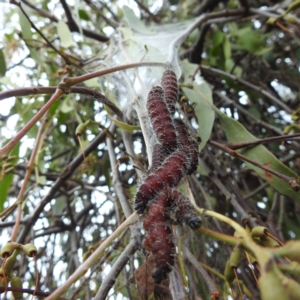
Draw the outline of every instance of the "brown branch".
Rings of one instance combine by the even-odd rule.
[[[54,103],[58,100],[63,93],[64,92],[60,89],[56,89],[55,93],[52,96],[48,102],[35,114],[32,118],[15,136],[4,146],[0,149],[0,159],[6,158],[7,156],[12,150],[16,145],[26,134],[36,123],[48,110],[52,105]]]
[[[46,37],[37,27],[31,20],[30,18],[23,8],[21,4],[21,2],[18,2],[14,0],[12,0],[9,2],[19,7],[22,12],[30,24],[33,29],[41,36],[49,47],[54,50],[57,54],[63,58],[66,64],[74,64],[65,53],[58,50]]]
[[[25,240],[32,227],[40,216],[46,205],[51,201],[58,191],[63,185],[72,175],[75,171],[81,164],[83,161],[83,154],[81,153],[68,165],[66,167],[63,171],[60,177],[57,179],[48,193],[42,200],[38,207],[37,207],[28,220],[27,224],[23,228],[18,238],[18,242],[23,243]],[[105,130],[96,137],[84,151],[85,158],[91,153],[91,152],[95,150],[100,143],[105,141],[106,134]]]
[[[51,86],[47,87],[41,87],[19,88],[0,92],[0,101],[7,98],[12,97],[30,96],[34,95],[43,94],[50,94],[54,93],[57,87]],[[74,93],[86,95],[89,95],[96,99],[100,100],[102,103],[106,105],[121,119],[123,118],[123,114],[119,109],[118,107],[114,105],[111,101],[102,94],[95,89],[92,89],[84,87],[71,87],[69,91],[70,93]]]
[[[242,107],[232,100],[227,96],[219,91],[214,91],[214,94],[218,96],[220,98],[225,101],[226,104],[229,104],[234,106],[235,107],[242,113],[247,117],[255,121],[256,124],[261,125],[268,129],[273,131],[280,135],[284,134],[283,133],[281,129],[275,126],[268,123],[257,118],[246,109]]]
[[[149,10],[147,6],[142,3],[142,2],[138,0],[134,0],[140,8],[146,12],[149,16],[151,20],[152,20],[156,23],[160,23],[160,19]]]
[[[191,264],[200,274],[203,280],[207,286],[210,293],[211,294],[219,290],[215,282],[209,275],[206,270],[202,267],[196,258],[189,250],[186,246],[182,249],[184,250],[183,252],[185,259],[187,259]],[[221,295],[220,296],[218,299],[224,299]]]
[[[28,6],[39,13],[42,16],[47,18],[52,21],[57,23],[58,21],[58,19],[54,16],[48,12],[39,8],[38,8],[34,5],[26,0],[22,0],[22,3],[26,4]],[[91,38],[100,42],[108,42],[109,40],[109,38],[94,31],[82,28],[82,31],[85,36]],[[79,32],[79,29],[77,25],[72,27],[71,27],[69,23],[67,23],[67,24],[72,32]]]
[[[269,173],[274,175],[288,183],[291,186],[294,191],[298,191],[300,187],[299,188],[298,179],[296,178],[290,177],[276,171],[264,165],[258,163],[235,151],[222,144],[213,141],[209,141],[208,143],[213,146],[217,148],[222,150],[232,156],[238,158],[251,164]]]
[[[31,153],[31,156],[26,169],[26,173],[23,180],[21,190],[20,188],[19,194],[17,198],[16,204],[18,207],[17,214],[14,227],[11,236],[10,241],[14,241],[18,232],[20,224],[22,212],[22,201],[25,191],[27,183],[30,177],[30,175],[33,169],[37,153],[38,150],[42,141],[42,137],[45,126],[47,122],[47,112],[46,114],[43,118],[43,120],[38,131],[34,147]]]
[[[295,133],[297,134],[285,135],[284,135],[272,137],[262,139],[258,139],[254,141],[242,142],[234,143],[230,143],[225,146],[231,149],[234,150],[256,145],[261,144],[277,141],[281,141],[290,140],[296,138],[300,138],[300,133]]]
[[[60,4],[61,3],[66,15],[68,22],[68,23],[70,27],[77,26],[77,25],[72,16],[72,14],[65,0],[60,0]]]
[[[140,62],[136,63],[132,63],[123,65],[120,65],[106,69],[104,69],[79,76],[75,77],[67,77],[63,79],[63,81],[59,86],[59,88],[69,90],[69,87],[85,81],[91,79],[98,77],[116,72],[134,68],[150,66],[157,67],[165,67],[166,65],[165,63],[155,62]]]
[[[47,292],[43,292],[39,290],[34,290],[21,288],[13,287],[6,287],[0,286],[0,293],[3,293],[5,291],[11,291],[24,293],[33,295],[38,296],[46,297],[47,296],[51,293]],[[58,298],[62,300],[66,298]]]
[[[247,87],[268,98],[273,102],[283,109],[288,113],[292,112],[290,108],[284,103],[279,99],[267,91],[262,88],[247,81],[239,78],[234,75],[218,69],[202,65],[201,66],[200,68],[201,72],[215,75],[216,74],[218,75],[227,77],[234,81],[239,83]]]

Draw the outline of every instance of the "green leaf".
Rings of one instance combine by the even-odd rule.
[[[63,101],[61,106],[60,107],[60,111],[66,114],[72,111],[73,111],[73,106],[71,102],[70,101],[69,97],[67,98]]]
[[[290,177],[299,179],[298,175],[291,170],[281,162],[269,151],[262,145],[256,145],[258,146],[249,147],[238,151],[243,155],[259,164],[267,166],[272,169],[285,175]],[[229,143],[234,143],[248,141],[253,141],[257,139],[249,132],[245,128],[242,124],[231,118],[230,118],[223,113],[219,111],[217,111],[219,117],[221,122],[222,128],[226,135],[227,139]],[[300,196],[299,192],[294,191],[290,185],[286,182],[274,175],[268,173],[260,168],[253,165],[249,163],[246,163],[247,168],[255,171],[259,176],[265,180],[274,188],[280,193],[289,197],[299,203],[300,203]]]
[[[21,11],[19,11],[19,21],[21,29],[22,35],[22,36],[25,41],[31,39],[32,37],[31,25],[27,19]]]
[[[80,9],[78,10],[78,14],[80,18],[81,19],[86,21],[90,21],[90,17],[88,13],[87,14],[86,10]]]
[[[94,78],[84,81],[84,85],[85,85],[90,88],[99,88],[99,83],[97,79],[98,78]]]
[[[235,32],[236,40],[236,46],[235,48],[243,50],[246,50],[256,55],[262,55],[268,52],[273,48],[271,47],[266,47],[265,39],[266,39],[268,35],[261,35],[259,31],[251,29],[250,25],[247,27],[242,28]]]
[[[184,93],[191,102],[196,104],[195,109],[195,113],[197,117],[199,126],[198,130],[198,134],[201,138],[201,142],[199,146],[199,151],[201,151],[207,142],[210,137],[215,118],[215,114],[213,109],[212,92],[209,86],[203,78],[199,78],[201,79],[193,84],[193,89],[186,88],[182,88]],[[198,65],[188,63],[186,60],[182,64],[183,73],[185,78],[189,78],[190,75],[194,73],[194,72]]]
[[[8,77],[7,76],[0,78],[0,83],[4,85],[10,86],[16,88],[18,88],[18,85],[17,85],[11,81],[12,80]]]
[[[57,31],[61,42],[61,46],[65,48],[68,48],[74,46],[74,44],[71,32],[68,27],[67,24],[62,21],[59,21],[57,27]]]
[[[53,206],[52,205],[52,210],[53,214],[57,214],[61,213],[64,209],[66,205],[66,202],[64,197],[63,196],[59,196],[59,197],[55,199],[55,202]]]
[[[152,35],[153,34],[145,25],[135,14],[132,9],[125,5],[123,7],[123,11],[126,19],[130,27],[137,32],[148,35]]]
[[[226,36],[224,39],[223,47],[224,55],[225,59],[227,59],[231,58],[231,45],[229,40]]]
[[[6,174],[8,175],[4,175],[4,176],[0,181],[0,191],[1,189],[0,198],[0,212],[4,211],[3,210],[4,204],[7,199],[8,192],[10,187],[13,180],[13,174]]]
[[[2,49],[0,49],[0,76],[4,76],[6,72],[7,68],[5,58],[4,53]]]
[[[131,133],[135,130],[141,130],[140,126],[132,125],[122,122],[118,120],[111,116],[111,111],[109,107],[105,105],[104,106],[105,108],[108,113],[109,118],[120,128],[123,129],[128,132]]]
[[[223,41],[225,36],[224,33],[219,30],[215,31],[214,31],[211,36],[214,46],[215,47],[219,46],[221,45]]]
[[[2,177],[4,178],[0,178],[0,212],[2,212],[4,207],[4,204],[7,199],[8,193],[12,183],[14,175],[12,174],[7,174]],[[15,157],[15,159],[11,160],[10,159],[10,164],[16,164],[18,159],[20,143],[17,144],[17,145],[12,151],[10,155],[10,157]],[[3,162],[3,166],[5,166],[5,162]],[[9,141],[7,141],[3,143],[5,144]],[[0,171],[1,173],[1,168]]]
[[[134,130],[141,130],[140,126],[132,125],[122,122],[114,118],[109,115],[110,119],[120,128],[125,130],[126,131],[130,133],[133,133]]]
[[[30,43],[32,43],[32,35],[31,26],[29,22],[22,12],[20,10],[19,12],[19,21],[21,29],[22,35],[22,37],[30,53],[31,58],[37,63],[42,64],[42,62],[39,54],[31,45],[30,47]]]

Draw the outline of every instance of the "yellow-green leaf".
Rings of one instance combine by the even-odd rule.
[[[215,118],[212,97],[212,92],[209,86],[203,78],[201,78],[193,83],[193,89],[187,88],[181,88],[187,97],[191,102],[196,104],[194,111],[197,117],[199,126],[198,130],[198,134],[201,139],[201,142],[199,146],[199,151],[203,149],[207,142],[210,137]],[[182,68],[185,78],[189,78],[190,75],[194,73],[194,72],[198,65],[188,63],[187,61],[182,63]]]
[[[105,105],[105,108],[108,113],[108,115],[113,122],[120,128],[123,129],[128,132],[131,133],[135,130],[141,130],[140,126],[132,125],[122,122],[118,120],[111,116],[111,111],[109,107]]]
[[[0,76],[4,76],[6,72],[7,66],[6,68],[6,63],[4,54],[2,49],[0,49]]]
[[[74,44],[73,40],[72,35],[67,24],[62,21],[59,21],[57,27],[57,31],[61,42],[61,46],[65,48],[70,48],[68,47],[74,46]]]

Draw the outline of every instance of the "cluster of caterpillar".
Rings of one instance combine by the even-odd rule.
[[[168,70],[163,73],[161,83],[162,87],[157,86],[153,87],[149,93],[147,101],[147,108],[152,127],[158,141],[153,147],[152,160],[152,164],[148,171],[148,176],[140,187],[136,195],[134,209],[142,214],[146,210],[144,222],[144,228],[147,232],[147,237],[144,246],[152,252],[156,266],[152,273],[152,277],[156,283],[160,283],[167,275],[171,270],[174,264],[175,248],[172,236],[172,222],[171,213],[173,213],[177,222],[186,224],[193,229],[201,227],[201,220],[198,216],[188,198],[178,191],[172,189],[177,186],[185,175],[190,175],[196,170],[198,163],[198,147],[196,142],[191,138],[185,125],[180,119],[174,119],[175,108],[175,104],[178,99],[178,88],[176,75],[173,71]]]

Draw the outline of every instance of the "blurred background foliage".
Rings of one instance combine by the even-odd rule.
[[[300,11],[298,2],[265,0],[157,1],[31,0],[13,1],[1,3],[0,58],[0,143],[3,147],[40,109],[50,98],[52,92],[22,95],[12,92],[25,87],[57,87],[64,77],[76,77],[104,66],[110,54],[110,44],[121,27],[127,26],[123,5],[128,5],[144,25],[177,24],[207,14],[207,19],[183,41],[179,52],[183,73],[179,82],[182,86],[178,114],[185,117],[193,134],[202,138],[201,157],[197,172],[187,179],[197,205],[224,215],[249,228],[264,226],[272,236],[284,243],[288,240],[300,238],[300,195],[297,187],[300,165],[299,139],[296,135],[287,140],[282,136],[300,133],[299,85],[300,79]],[[38,247],[36,264],[40,274],[37,286],[41,298],[63,284],[80,265],[125,219],[124,208],[120,203],[112,173],[117,170],[124,196],[131,209],[137,187],[142,179],[137,174],[137,164],[142,171],[148,168],[147,153],[142,131],[138,130],[125,134],[126,125],[116,128],[103,104],[92,92],[97,88],[98,81],[88,80],[81,86],[89,89],[89,93],[72,93],[64,95],[50,107],[45,123],[42,118],[32,127],[6,160],[1,161],[0,192],[0,211],[11,206],[18,197],[38,132],[43,122],[42,137],[22,199],[22,217],[16,241],[23,244],[30,242]],[[181,227],[176,236],[190,252],[182,251],[186,277],[181,289],[186,293],[182,299],[262,299],[257,283],[260,270],[250,264],[244,255],[235,268],[240,285],[235,281],[229,285],[223,276],[226,263],[234,248],[216,238]],[[63,296],[68,299],[144,299],[134,275],[135,270],[145,261],[146,253],[142,247],[144,231],[139,221],[136,247],[116,274],[115,282],[105,284],[106,288],[101,297],[97,292],[112,268],[130,241],[129,229],[108,248],[96,265]],[[20,254],[12,270],[22,279],[23,287],[34,290],[36,279],[34,262]],[[237,152],[260,165],[256,166],[236,156],[222,145],[230,143],[250,142],[256,139],[268,139],[262,145],[245,147]],[[10,238],[15,221],[15,212],[3,217],[0,225],[2,233],[1,242],[3,247]],[[203,227],[230,236],[234,234],[231,227],[212,218],[203,217]],[[76,130],[78,125],[90,119],[98,123],[89,125],[79,137],[83,148],[91,147],[84,160]],[[116,101],[116,91],[107,86],[106,97],[122,109]],[[191,87],[193,71],[199,73],[206,80]],[[291,179],[280,178],[262,169],[261,165],[268,167]],[[137,117],[132,115],[121,120],[131,125],[139,125]],[[212,99],[215,108],[204,108],[201,97]],[[209,285],[210,281],[215,283],[221,295],[213,295]],[[207,271],[208,279],[199,272],[199,265]],[[109,135],[113,134],[112,151],[108,145]],[[215,17],[218,12],[226,12],[225,16]],[[112,153],[118,165],[112,165]],[[156,298],[163,292],[156,290]],[[29,299],[32,295],[24,294],[24,298]],[[284,299],[297,299],[286,295]]]

